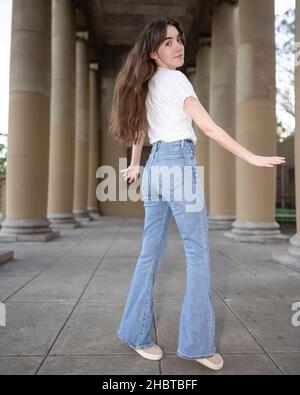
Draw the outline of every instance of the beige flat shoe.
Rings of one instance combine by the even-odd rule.
[[[198,359],[195,360],[210,369],[217,371],[222,369],[224,365],[224,361],[221,355],[217,353],[212,356],[208,358]]]
[[[145,348],[139,349],[135,349],[136,352],[146,359],[151,360],[158,360],[162,359],[163,355],[163,352],[159,345],[154,344],[153,346]]]

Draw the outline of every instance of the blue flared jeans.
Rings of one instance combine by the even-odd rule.
[[[159,141],[154,144],[142,175],[141,188],[145,211],[144,228],[142,239],[142,247],[131,282],[123,314],[117,334],[120,339],[134,349],[139,349],[152,346],[154,342],[151,334],[154,322],[153,318],[153,291],[157,272],[165,252],[171,220],[174,217],[180,236],[183,241],[186,263],[186,289],[181,309],[177,355],[186,359],[197,359],[211,356],[216,352],[215,341],[215,316],[212,302],[211,283],[210,256],[208,234],[207,211],[201,179],[193,142],[189,138],[172,142],[165,142]]]

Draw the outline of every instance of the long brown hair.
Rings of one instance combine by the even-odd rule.
[[[128,147],[139,142],[141,137],[147,134],[148,125],[146,109],[146,102],[148,91],[148,85],[149,81],[157,70],[157,65],[154,59],[150,58],[150,53],[156,52],[166,37],[168,24],[176,27],[181,36],[183,45],[185,45],[185,37],[184,32],[179,22],[172,18],[168,17],[162,17],[148,23],[143,30],[134,46],[127,56],[116,79],[111,112],[109,119],[109,130],[121,145]]]

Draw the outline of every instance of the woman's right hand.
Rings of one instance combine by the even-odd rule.
[[[138,180],[140,176],[140,166],[138,165],[130,165],[127,169],[121,170],[120,173],[123,173],[123,178],[125,182],[126,180],[128,184],[130,184]]]

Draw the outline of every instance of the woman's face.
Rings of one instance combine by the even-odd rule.
[[[184,46],[182,41],[180,37],[180,34],[176,27],[169,25],[167,27],[167,33],[166,37],[163,42],[158,49],[157,52],[151,53],[151,58],[153,58],[159,67],[163,67],[171,69],[175,69],[181,67],[184,63]]]

